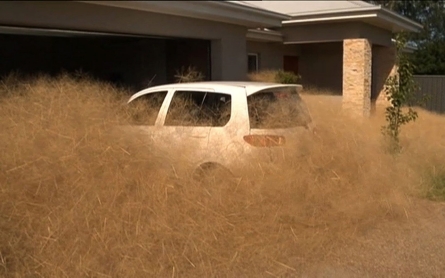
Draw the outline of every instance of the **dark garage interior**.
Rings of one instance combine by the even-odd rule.
[[[111,82],[135,90],[146,88],[152,79],[151,85],[156,85],[174,82],[176,73],[183,68],[191,66],[203,73],[207,81],[211,79],[210,48],[210,41],[189,39],[159,38],[120,35],[112,34],[90,34],[81,32],[59,31],[54,34],[37,35],[32,33],[33,29],[27,29],[27,34],[0,34],[0,77],[12,72],[17,72],[26,76],[42,73],[52,75],[56,75],[62,72],[72,73],[80,71],[98,79]]]

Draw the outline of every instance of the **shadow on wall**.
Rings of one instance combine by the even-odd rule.
[[[342,95],[343,62],[343,42],[331,42],[327,43],[301,44],[301,56],[299,60],[299,68],[302,79],[302,85],[306,88],[316,91],[322,91],[331,92],[329,94]]]
[[[383,99],[385,93],[384,88],[386,81],[391,74],[394,68],[395,58],[395,50],[391,48],[377,45],[372,45],[372,72],[371,95],[371,102],[374,109],[378,99]]]

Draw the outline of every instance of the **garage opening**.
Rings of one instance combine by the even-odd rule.
[[[21,28],[0,26],[0,75],[3,76],[11,72],[18,72],[26,76],[41,73],[53,76],[63,72],[71,73],[80,71],[98,79],[106,81],[135,90],[139,90],[147,87],[151,80],[151,85],[157,85],[175,82],[175,75],[183,68],[193,67],[202,73],[207,81],[211,79],[211,64],[210,41],[193,39],[155,37],[137,36],[119,34],[99,33],[59,30],[50,30],[30,28]]]

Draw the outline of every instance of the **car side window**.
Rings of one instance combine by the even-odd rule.
[[[135,99],[128,104],[128,108],[127,110],[130,123],[134,125],[147,125],[151,126],[155,125],[155,123],[164,100],[168,92],[169,91],[160,91],[143,95]]]
[[[176,91],[173,96],[171,103],[166,116],[165,125],[168,126],[204,126],[221,127],[226,125],[230,119],[231,115],[231,96],[227,94],[211,92],[193,91]]]

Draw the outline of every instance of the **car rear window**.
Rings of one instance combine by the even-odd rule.
[[[306,127],[311,121],[309,113],[305,104],[299,95],[295,87],[283,87],[279,88],[269,89],[252,94],[247,98],[250,127],[252,129],[271,129],[288,128],[301,126]]]

